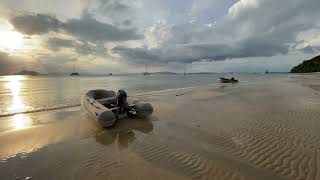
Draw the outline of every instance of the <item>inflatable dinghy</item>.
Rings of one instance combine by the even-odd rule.
[[[233,78],[229,79],[225,78],[219,78],[219,81],[222,83],[238,83],[238,80]]]
[[[116,121],[120,115],[126,115],[129,117],[136,116],[145,117],[151,115],[153,111],[153,108],[151,104],[140,100],[135,98],[127,97],[125,90],[119,90],[117,94],[113,91],[101,90],[90,90],[82,97],[81,102],[82,107],[86,110],[89,115],[97,121],[100,125],[104,127],[108,127],[113,126]]]

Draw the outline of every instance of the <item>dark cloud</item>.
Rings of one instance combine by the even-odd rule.
[[[76,52],[82,55],[94,55],[102,57],[109,57],[108,52],[103,43],[89,43],[85,41],[78,41],[66,39],[59,38],[55,37],[56,38],[49,38],[46,42],[45,47],[51,50],[55,51],[59,51],[63,48],[71,48],[75,50],[75,52]]]
[[[99,0],[100,2],[100,7],[99,5],[100,10],[104,10],[102,11],[106,13],[115,12],[121,12],[126,11],[130,9],[130,6],[129,6],[123,2],[119,0]]]
[[[284,54],[288,52],[288,46],[284,45],[271,44],[258,41],[241,41],[232,45],[221,44],[203,43],[198,43],[178,45],[173,47],[148,49],[146,48],[135,48],[115,47],[112,52],[118,54],[122,57],[132,63],[154,63],[154,64],[174,62],[183,63],[191,63],[199,61],[220,61],[228,59],[238,58],[255,57],[268,57],[273,56],[277,54]]]
[[[54,17],[49,15],[39,14],[33,15],[26,15],[14,17],[10,21],[16,30],[28,35],[32,35],[36,34],[39,35],[47,33],[51,31],[57,32],[60,31],[64,31],[77,37],[80,39],[88,41],[121,41],[134,40],[144,38],[137,33],[135,29],[125,29],[119,28],[110,24],[104,23],[96,20],[89,15],[85,15],[78,19],[73,19],[63,22]]]
[[[58,31],[61,27],[62,22],[52,16],[43,14],[37,14],[35,15],[30,15],[18,16],[11,19],[10,21],[17,31],[21,31],[20,32],[28,35],[32,35],[37,34],[39,35],[47,33],[51,31]]]
[[[136,14],[136,9],[133,8],[135,2],[128,0],[94,0],[89,2],[89,6],[87,10],[86,9],[86,13],[91,14],[92,14],[99,19],[103,19],[107,22],[120,26],[124,24],[122,22],[128,19],[132,21],[136,20],[137,19]]]
[[[128,20],[125,20],[121,23],[126,26],[129,26],[133,23],[131,21],[127,19]]]
[[[121,29],[112,25],[100,22],[94,19],[90,16],[86,15],[87,16],[84,16],[80,19],[73,19],[64,24],[64,29],[70,33],[84,40],[93,41],[120,41],[135,40],[143,38],[143,36],[137,34],[136,30],[134,29]]]
[[[302,32],[318,26],[320,22],[317,17],[320,15],[319,9],[320,5],[320,0],[310,0],[306,1],[300,0],[286,0],[280,1],[274,0],[262,1],[264,0],[254,1],[249,1],[243,0],[238,2],[229,10],[229,14],[222,21],[211,26],[195,23],[185,23],[172,25],[162,24],[166,28],[161,27],[156,29],[152,29],[154,36],[160,44],[155,48],[128,48],[122,47],[114,48],[113,52],[118,54],[128,61],[132,61],[136,63],[145,63],[148,61],[151,63],[158,61],[161,63],[174,62],[189,63],[199,61],[216,61],[237,58],[264,57],[269,57],[286,54],[291,50],[292,45],[296,44],[298,34]],[[314,53],[313,49],[308,48],[303,52]]]
[[[151,61],[161,63],[160,61],[164,62],[164,58],[162,55],[162,51],[161,53],[160,49],[155,49],[149,50],[145,48],[132,48],[120,47],[116,47],[112,49],[112,51],[113,53],[121,55],[124,59],[130,59],[129,62],[136,63],[143,63],[143,64],[149,61]]]
[[[47,47],[52,50],[55,51],[59,51],[61,48],[70,47],[68,48],[73,47],[75,46],[75,42],[71,40],[64,39],[58,38],[49,38],[47,42]]]
[[[107,48],[105,48],[103,43],[99,43],[93,44],[85,42],[80,43],[82,44],[77,44],[75,47],[76,52],[83,55],[92,55],[99,56],[103,58],[109,57],[108,51]]]

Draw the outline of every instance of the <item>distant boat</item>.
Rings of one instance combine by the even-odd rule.
[[[71,72],[70,76],[80,76],[80,74],[76,72],[72,73]]]
[[[110,73],[107,75],[111,76],[114,74]]]
[[[75,64],[74,67],[74,72],[69,75],[72,76],[80,76],[80,74],[79,73],[75,71]]]
[[[238,80],[233,78],[233,76],[231,79],[225,78],[220,77],[219,80],[221,83],[238,83]]]
[[[143,75],[152,75],[148,72],[148,68],[146,63],[145,68],[145,72],[143,72]]]
[[[265,72],[265,74],[269,74],[269,70],[267,69]]]

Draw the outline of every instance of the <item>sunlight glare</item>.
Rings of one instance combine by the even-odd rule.
[[[5,79],[6,80],[8,81],[6,85],[10,90],[12,97],[12,102],[10,106],[8,107],[8,111],[13,112],[24,112],[26,109],[26,107],[21,98],[20,95],[21,88],[22,84],[21,80],[26,79],[22,76],[6,76]]]
[[[23,39],[23,37],[21,33],[14,31],[0,31],[0,50],[9,51],[9,52],[23,49],[24,44]]]
[[[26,128],[31,125],[32,125],[32,121],[31,118],[26,116],[27,115],[21,114],[16,114],[18,115],[14,115],[12,119],[12,125],[16,131],[17,130],[18,130]]]

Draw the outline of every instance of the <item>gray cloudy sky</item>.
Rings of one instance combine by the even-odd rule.
[[[74,63],[80,72],[93,73],[115,73],[140,72],[144,70],[144,65],[148,64],[150,71],[183,71],[184,67],[193,72],[206,71],[222,72],[226,71],[245,72],[263,71],[267,69],[274,71],[287,71],[295,64],[319,54],[320,46],[320,0],[314,0],[171,0],[44,0],[0,0],[0,74],[9,73],[23,69],[34,70],[44,73],[67,73],[71,71]]]

